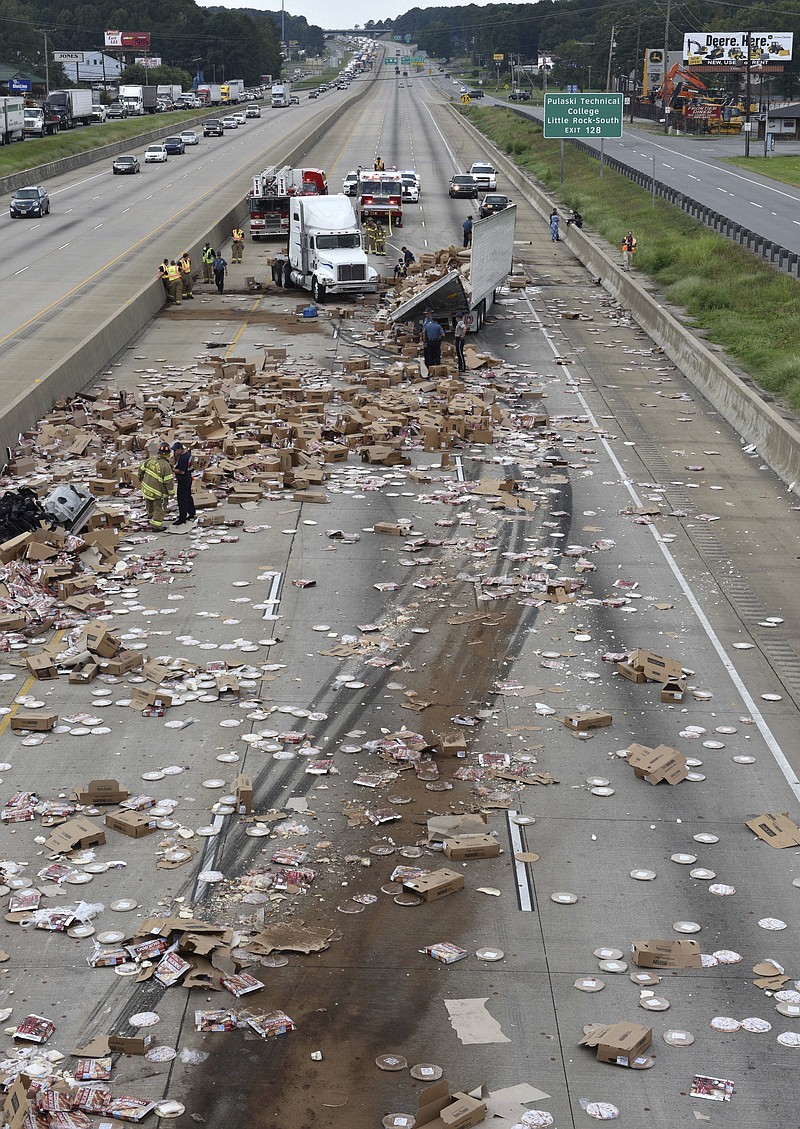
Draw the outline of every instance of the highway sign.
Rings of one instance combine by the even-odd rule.
[[[423,56],[415,56],[411,58],[412,64],[417,65],[424,65],[425,60]]]
[[[401,64],[406,65],[410,64],[411,60],[411,56],[407,55],[403,55],[400,60]]]
[[[470,104],[471,100],[470,96],[467,94],[461,94],[461,102],[466,105],[466,104]]]
[[[493,53],[493,61],[498,62],[503,61],[505,57],[503,53]]]
[[[85,60],[83,51],[53,51],[53,58],[55,62],[68,63],[83,63]]]
[[[586,93],[582,94],[549,94],[545,96],[544,115],[544,138],[617,138],[622,136],[623,106],[623,95],[619,93]]]
[[[397,57],[385,57],[384,61],[385,65],[397,65]]]

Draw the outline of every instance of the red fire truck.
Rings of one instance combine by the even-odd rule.
[[[270,166],[254,177],[249,199],[250,234],[253,240],[273,236],[287,236],[289,229],[289,204],[291,197],[301,195],[328,195],[328,185],[325,172],[320,169]]]
[[[382,172],[360,171],[357,190],[359,215],[362,223],[368,219],[391,220],[397,227],[401,227],[403,214],[402,197],[402,182],[399,172]]]

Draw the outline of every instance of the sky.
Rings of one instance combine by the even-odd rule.
[[[380,4],[372,0],[346,0],[341,4],[332,6],[329,0],[285,0],[285,10],[293,15],[304,15],[309,23],[318,25],[324,28],[362,25],[369,19],[393,18],[415,7],[428,7],[427,2],[410,0],[380,0]],[[220,5],[231,8],[249,8],[276,11],[280,9],[280,0],[198,0],[199,6]],[[435,0],[435,6],[448,7],[460,6],[467,0]],[[470,0],[482,7],[493,0]]]

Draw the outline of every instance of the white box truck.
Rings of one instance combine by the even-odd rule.
[[[296,287],[311,291],[316,302],[323,303],[328,294],[358,294],[378,291],[378,274],[370,265],[361,241],[361,235],[350,199],[342,194],[321,196],[300,196],[290,197],[288,254],[276,257],[272,266],[272,278],[277,285],[287,288]]]
[[[276,108],[287,107],[289,104],[289,87],[285,84],[274,84],[271,89],[271,107]]]
[[[58,118],[60,129],[73,128],[76,124],[90,125],[92,121],[93,93],[90,89],[71,88],[51,91],[45,102],[45,109]]]
[[[475,222],[473,226],[471,255],[468,269],[453,270],[394,309],[390,315],[392,323],[421,320],[425,310],[432,309],[438,320],[446,324],[464,314],[470,314],[469,330],[476,331],[483,327],[486,315],[494,300],[497,289],[504,283],[512,269],[516,210],[516,205],[510,205],[502,211]]]
[[[24,99],[20,97],[10,96],[8,97],[0,97],[0,145],[10,144],[14,140],[25,140],[25,110]]]
[[[222,104],[238,104],[243,98],[245,84],[243,79],[228,79],[221,86],[221,98]]]

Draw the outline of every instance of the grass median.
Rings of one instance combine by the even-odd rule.
[[[723,348],[767,392],[783,397],[796,410],[800,410],[800,282],[767,266],[742,248],[710,230],[658,197],[653,208],[650,193],[606,167],[601,180],[598,161],[566,143],[563,186],[560,182],[560,143],[543,139],[541,128],[506,109],[469,107],[461,111],[524,170],[530,173],[558,200],[582,213],[586,227],[598,233],[615,251],[629,228],[637,237],[636,269],[656,282],[669,302],[685,310],[694,328],[702,330],[705,337]]]
[[[23,143],[15,143],[2,149],[0,157],[0,177],[76,155],[129,139],[135,149],[139,137],[160,129],[179,134],[183,128],[188,128],[187,122],[197,121],[199,110],[193,109],[189,111],[176,111],[166,114],[156,114],[85,126],[79,126],[49,137],[28,139]],[[204,116],[223,116],[229,109],[214,108]]]

